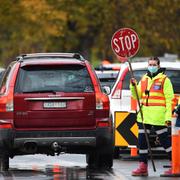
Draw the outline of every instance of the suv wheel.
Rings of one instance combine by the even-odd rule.
[[[114,159],[118,159],[119,158],[119,154],[120,152],[119,147],[115,147],[114,150]]]
[[[100,167],[110,169],[113,165],[113,154],[112,153],[110,154],[106,154],[100,155],[99,159],[99,163]]]
[[[86,154],[86,161],[88,165],[88,168],[93,168],[93,169],[97,167],[98,165],[98,157],[97,153],[93,152],[95,153],[90,152],[92,153]]]
[[[89,168],[103,168],[110,169],[113,165],[113,153],[103,154],[100,153],[96,151],[94,152],[92,152],[86,155],[86,160]]]
[[[8,155],[3,153],[3,154],[0,155],[0,172],[7,171],[9,168],[9,156]]]

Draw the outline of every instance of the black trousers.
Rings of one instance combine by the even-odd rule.
[[[171,144],[171,140],[168,136],[168,128],[165,126],[160,126],[154,125],[144,124],[146,128],[148,136],[149,139],[149,135],[152,128],[153,127],[155,132],[159,138],[159,140],[161,144],[167,153],[169,160],[171,160],[171,155],[172,149]],[[139,161],[142,162],[147,163],[148,159],[148,148],[145,136],[145,132],[142,123],[138,123],[139,130],[138,131],[138,140],[139,158],[140,158]]]

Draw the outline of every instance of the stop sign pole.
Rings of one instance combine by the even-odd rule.
[[[127,61],[129,65],[130,70],[131,78],[134,78],[134,76],[132,68],[131,63],[128,58],[132,57],[138,52],[139,48],[140,41],[138,36],[136,32],[133,30],[129,28],[124,28],[120,29],[114,33],[112,38],[111,41],[111,46],[115,54],[119,57],[118,59],[122,62],[123,62]],[[139,111],[141,116],[143,128],[145,132],[145,136],[149,151],[151,160],[152,162],[153,170],[156,171],[155,165],[153,160],[151,148],[150,143],[148,137],[147,130],[144,124],[144,120],[143,113],[141,108],[140,101],[137,89],[137,85],[135,85],[135,91],[139,108]]]

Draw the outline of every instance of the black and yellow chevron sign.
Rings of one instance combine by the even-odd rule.
[[[138,129],[138,127],[136,121],[136,115],[135,113],[125,112],[115,112],[115,146],[122,146],[137,145]]]

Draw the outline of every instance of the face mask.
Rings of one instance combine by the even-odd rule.
[[[148,66],[148,69],[150,73],[156,73],[158,70],[158,66]]]

